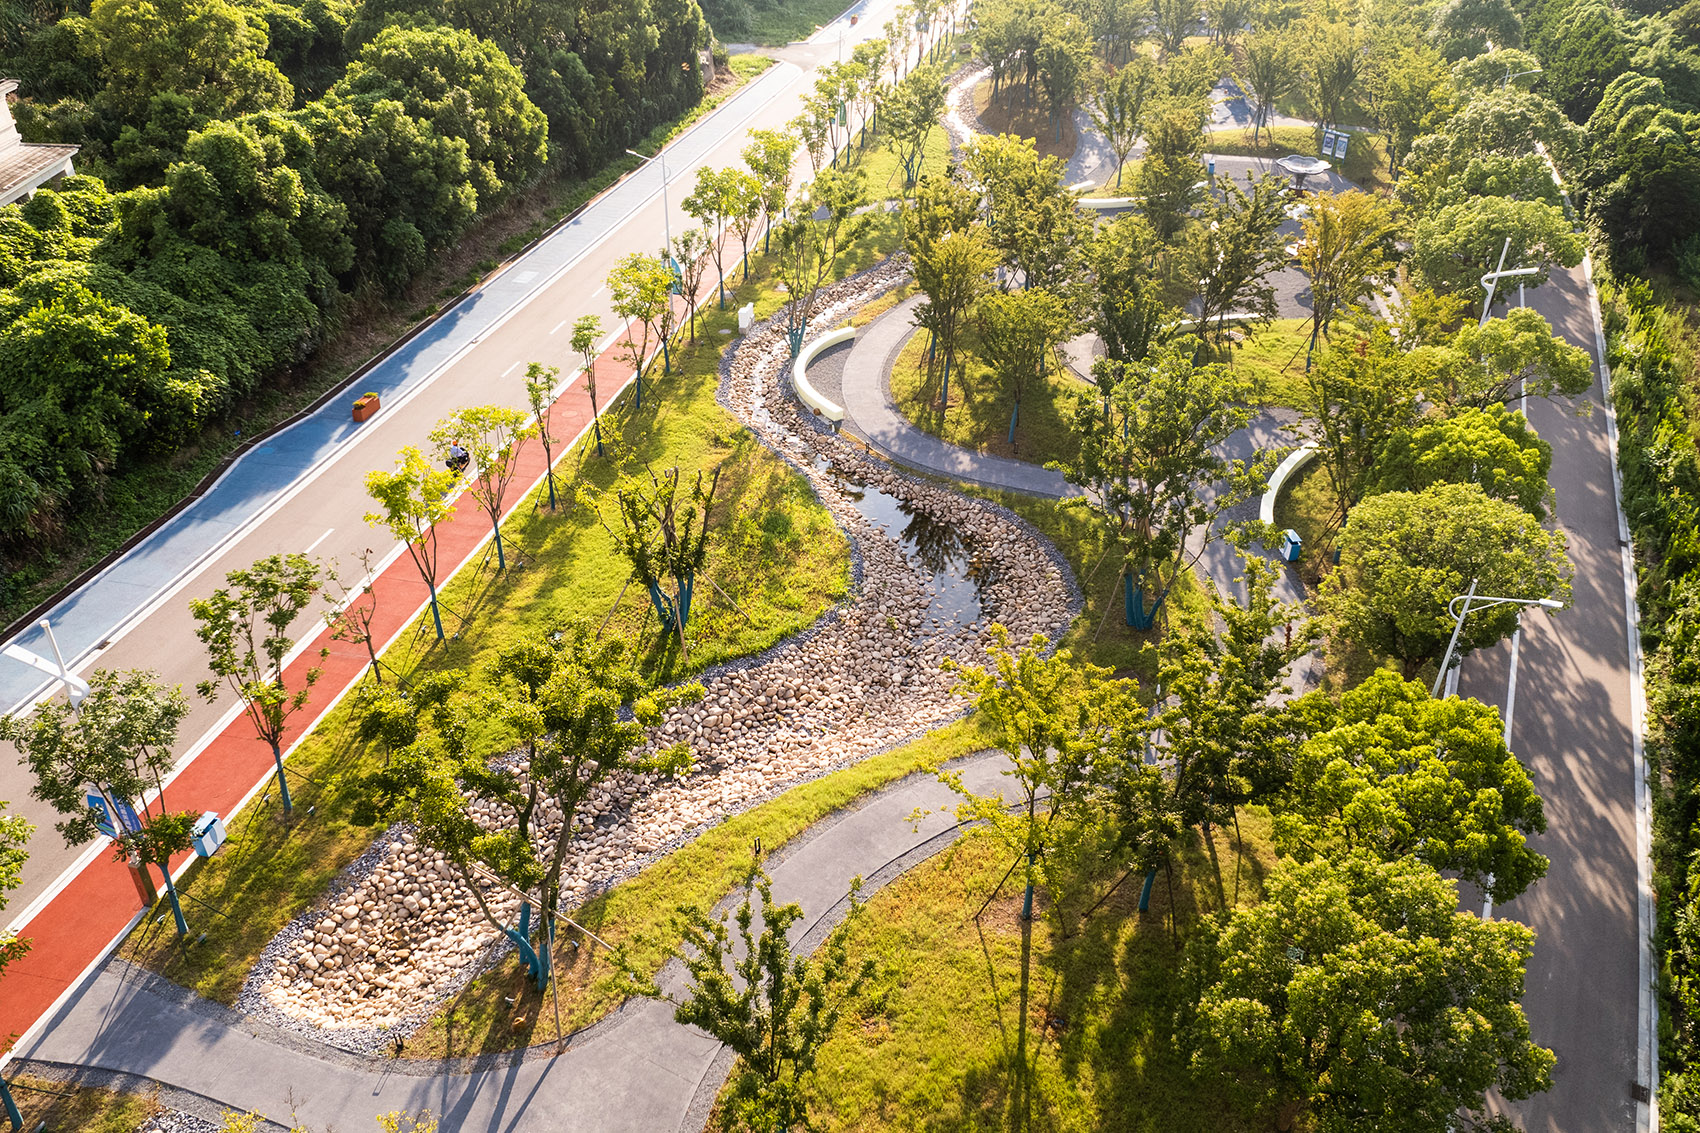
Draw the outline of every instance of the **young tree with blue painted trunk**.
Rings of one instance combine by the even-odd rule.
[[[486,669],[491,692],[472,698],[465,672],[446,673],[415,688],[399,711],[412,707],[413,725],[397,722],[399,693],[386,691],[390,703],[370,703],[371,733],[397,745],[385,769],[363,778],[356,822],[408,821],[423,842],[446,855],[486,919],[513,943],[537,988],[551,979],[554,926],[562,910],[563,879],[586,800],[620,774],[679,774],[689,769],[691,753],[684,743],[645,753],[649,732],[670,708],[702,698],[700,684],[654,690],[628,660],[623,641],[600,641],[586,624],[571,623],[516,642],[499,652]],[[498,722],[505,738],[498,751],[474,750],[469,724],[473,713]],[[500,889],[521,895],[516,917],[511,923],[495,899]],[[476,813],[492,805],[500,817],[480,823]],[[524,758],[499,758],[516,742]]]
[[[189,932],[170,871],[171,857],[189,848],[197,812],[169,812],[162,793],[163,777],[173,769],[178,728],[189,708],[181,688],[161,686],[155,673],[139,670],[121,672],[98,670],[89,677],[89,695],[76,707],[60,702],[44,702],[28,718],[0,717],[0,738],[15,742],[35,779],[31,794],[65,817],[55,825],[69,847],[82,846],[100,835],[103,822],[114,824],[116,859],[160,869],[179,937]],[[23,819],[0,819],[0,847],[11,829]],[[132,808],[138,821],[134,827],[120,818],[120,806]],[[104,800],[105,814],[90,805],[91,795]],[[150,790],[157,793],[151,802],[145,797]]]
[[[799,139],[791,130],[750,130],[750,141],[740,153],[744,163],[761,184],[764,237],[764,253],[768,248],[773,227],[783,211],[790,192],[793,173],[793,161]]]
[[[732,208],[728,216],[728,226],[740,239],[742,282],[748,279],[748,259],[750,242],[762,214],[762,187],[758,178],[745,170],[730,167],[725,171],[729,202]]]
[[[861,171],[846,175],[831,169],[822,171],[794,204],[790,218],[779,230],[775,272],[792,298],[785,308],[789,351],[794,359],[800,351],[822,287],[835,278],[838,259],[865,232],[869,219],[856,213],[866,201]]]
[[[1023,395],[1031,386],[1044,381],[1058,345],[1069,335],[1073,323],[1066,302],[1047,291],[1035,288],[1012,292],[994,292],[979,300],[978,313],[980,352],[1011,396],[1013,402],[1007,441],[1013,446]]]
[[[642,409],[643,373],[647,365],[652,334],[661,329],[662,346],[665,354],[665,332],[671,329],[672,274],[662,257],[631,253],[621,259],[607,278],[614,312],[625,325],[625,350],[627,359],[634,369],[635,408]],[[638,326],[642,329],[641,339],[634,331]]]
[[[734,915],[737,937],[728,928],[724,912],[718,917],[699,907],[681,908],[677,922],[683,941],[675,954],[691,978],[689,998],[676,1004],[675,1020],[699,1028],[726,1044],[739,1058],[718,1107],[720,1129],[757,1131],[811,1129],[805,1083],[812,1077],[820,1051],[833,1036],[842,1013],[859,1007],[868,983],[878,974],[875,960],[849,961],[849,935],[864,913],[859,897],[860,877],[851,881],[849,914],[833,928],[811,956],[794,952],[792,928],[805,916],[799,904],[775,902],[770,880],[760,866],[758,847],[743,878],[743,897]],[[663,999],[659,986],[652,980],[635,988],[641,994]]]
[[[281,799],[286,817],[293,807],[284,770],[282,744],[290,717],[304,707],[323,670],[309,667],[299,689],[286,688],[283,668],[295,644],[289,628],[315,599],[331,571],[300,553],[270,556],[226,575],[228,586],[216,590],[209,598],[192,600],[189,609],[199,624],[196,635],[207,648],[209,666],[216,679],[198,683],[196,692],[209,702],[216,700],[220,681],[240,698],[260,740],[268,744],[274,756]]]
[[[9,894],[22,883],[21,871],[28,857],[26,845],[35,827],[21,816],[0,814],[0,912],[9,904]],[[20,938],[11,930],[0,932],[0,977],[10,965],[28,953],[32,942]],[[6,1083],[0,1079],[0,1105],[15,1129],[23,1127],[22,1118]],[[0,813],[9,805],[0,801]]]
[[[593,412],[593,428],[598,459],[604,456],[594,365],[601,336],[602,324],[599,316],[584,315],[575,320],[572,327],[571,349],[582,358],[583,373]]]
[[[709,238],[701,226],[688,228],[673,239],[671,253],[674,269],[677,273],[679,293],[686,303],[689,340],[690,345],[695,345],[695,315],[698,308],[703,277],[706,270]]]
[[[551,430],[549,412],[555,398],[555,385],[559,377],[559,368],[532,362],[527,365],[525,381],[527,398],[535,423],[534,430],[544,450],[546,470],[546,480],[550,507],[552,511],[558,506],[554,470],[553,449],[556,439]]]
[[[407,547],[408,553],[428,587],[434,628],[439,642],[445,638],[437,595],[439,549],[434,528],[453,517],[455,509],[448,498],[460,478],[457,473],[433,464],[414,446],[405,446],[398,455],[397,469],[391,472],[375,470],[366,475],[366,490],[383,510],[365,514],[367,524],[383,528]]]
[[[1141,132],[1144,115],[1158,91],[1157,67],[1149,57],[1141,55],[1114,72],[1098,76],[1087,110],[1093,125],[1104,137],[1116,160],[1116,189],[1121,189],[1123,167]]]
[[[645,587],[661,623],[663,635],[675,634],[683,651],[697,575],[707,558],[710,510],[719,475],[718,467],[706,483],[700,470],[684,498],[680,498],[681,471],[676,467],[659,476],[648,470],[646,478],[626,474],[612,489],[617,521],[602,520],[619,550],[632,566],[632,579]]]
[[[469,455],[473,479],[468,492],[491,519],[499,570],[505,569],[505,553],[500,524],[505,498],[517,470],[518,455],[525,442],[538,433],[521,410],[501,405],[485,405],[460,409],[437,425],[430,436],[441,457],[457,444]]]
[[[1127,626],[1143,631],[1152,629],[1177,577],[1191,566],[1211,540],[1220,536],[1216,518],[1262,488],[1273,465],[1272,453],[1250,462],[1221,455],[1223,443],[1252,419],[1252,380],[1220,364],[1194,364],[1195,339],[1165,344],[1140,364],[1105,361],[1107,392],[1077,397],[1071,426],[1081,445],[1078,458],[1058,467],[1087,492],[1078,504],[1094,510],[1123,554],[1121,575]],[[1193,533],[1203,530],[1204,538],[1193,547]]]
[[[948,409],[949,385],[961,332],[977,300],[991,287],[990,273],[998,259],[986,236],[985,228],[974,221],[979,197],[955,180],[926,178],[921,181],[915,206],[905,212],[907,246],[916,283],[929,301],[916,311],[915,322],[932,335],[929,362],[940,356],[944,364],[940,405]]]
[[[909,189],[916,185],[921,173],[926,143],[945,110],[946,95],[942,76],[935,68],[923,67],[911,73],[889,90],[882,99],[879,112],[883,119],[883,127],[898,158],[904,176],[900,199],[907,197]]]
[[[725,304],[724,239],[728,225],[740,209],[739,195],[740,181],[746,174],[735,167],[716,169],[705,166],[697,170],[695,187],[682,203],[683,210],[700,224],[709,235],[709,251],[716,269],[718,304],[723,309]]]
[[[1017,857],[1012,871],[1023,883],[1021,974],[1018,992],[1017,1037],[1012,1069],[1012,1128],[1025,1128],[1032,1097],[1027,1042],[1035,890],[1044,886],[1054,908],[1063,904],[1063,891],[1073,880],[1072,872],[1059,866],[1075,857],[1070,848],[1093,823],[1086,805],[1094,760],[1109,748],[1109,730],[1132,701],[1132,682],[1110,680],[1110,670],[1075,660],[1066,648],[1048,654],[1049,642],[1037,635],[1018,649],[1012,649],[1008,632],[1001,624],[991,626],[990,667],[963,665],[948,657],[942,667],[957,678],[956,692],[970,699],[1001,750],[1009,756],[1013,797],[975,794],[957,772],[940,772],[940,780],[964,798],[955,811],[963,823],[984,823],[993,838]]]

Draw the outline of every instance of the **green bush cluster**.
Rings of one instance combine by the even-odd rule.
[[[1637,281],[1603,291],[1613,373],[1612,393],[1619,421],[1623,503],[1636,544],[1648,708],[1647,756],[1651,765],[1654,807],[1654,889],[1657,900],[1656,943],[1661,958],[1662,1034],[1661,1110],[1666,1130],[1700,1131],[1700,1078],[1687,1068],[1700,1061],[1700,450],[1695,439],[1694,342],[1680,317],[1660,304],[1649,286]]]
[[[707,34],[696,0],[617,0],[594,11],[553,0],[497,6],[475,0],[428,5],[412,0],[96,0],[68,15],[50,5],[0,4],[0,66],[24,83],[15,115],[28,140],[76,143],[83,173],[0,212],[0,475],[0,553],[11,558],[50,539],[103,489],[108,474],[140,459],[167,457],[211,422],[318,349],[352,296],[399,293],[478,216],[549,166],[572,175],[592,170],[654,126],[697,102],[703,92],[697,51]]]

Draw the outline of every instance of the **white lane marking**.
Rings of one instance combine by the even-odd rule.
[[[516,360],[502,373],[501,377],[506,377],[519,367],[520,361]]]
[[[328,536],[334,532],[335,528],[329,529],[305,549],[304,554],[309,554],[319,546]]]
[[[591,293],[590,298],[594,299],[601,295],[606,289],[606,282],[605,284],[600,285]]]
[[[558,332],[564,327],[566,326],[567,320],[563,319],[552,328],[548,333],[552,335]]]

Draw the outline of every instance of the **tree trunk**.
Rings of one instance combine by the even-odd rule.
[[[268,740],[274,756],[281,802],[287,818],[292,812],[292,802],[284,769],[284,760],[279,739],[274,737]],[[438,626],[439,641],[443,637],[439,621]],[[436,615],[435,598],[433,591],[433,615]]]
[[[161,873],[164,878],[166,890],[173,915],[176,932],[179,937],[186,937],[189,931],[181,907],[178,895],[173,882],[168,861],[160,864]]]
[[[1028,1015],[1029,1007],[1033,896],[1035,888],[1030,881],[1026,886],[1021,921],[1022,940],[1021,947],[1021,967],[1018,1000],[1019,1004],[1016,1078],[1016,1106],[1017,1128],[1025,1130],[1028,1126],[1030,1110],[1030,1087],[1027,1048]],[[1029,855],[1029,869],[1033,856]]]

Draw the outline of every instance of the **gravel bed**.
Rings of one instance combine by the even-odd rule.
[[[945,656],[983,663],[990,621],[1002,621],[1016,641],[1065,629],[1080,604],[1073,579],[1053,547],[1006,510],[898,472],[800,410],[787,381],[789,356],[782,315],[759,325],[722,357],[719,399],[764,442],[800,471],[851,541],[854,579],[851,596],[808,631],[755,656],[718,667],[699,676],[708,694],[700,704],[676,708],[653,733],[656,747],[687,740],[697,755],[697,766],[686,778],[624,775],[596,794],[574,818],[576,845],[564,884],[572,905],[630,876],[715,823],[803,782],[899,745],[963,714],[963,703],[938,665]],[[239,997],[237,1009],[346,1052],[371,1055],[411,1031],[512,946],[478,911],[480,901],[511,923],[519,898],[485,882],[476,893],[436,855],[401,827],[388,832],[345,872],[321,904],[292,923],[269,944]],[[933,573],[914,564],[903,545],[857,511],[851,485],[874,488],[961,537],[981,571],[979,621],[930,615]],[[901,255],[824,292],[813,327],[826,329],[907,278]],[[548,838],[563,828],[566,816],[553,811],[539,825]],[[490,829],[512,818],[491,808],[476,815]]]

